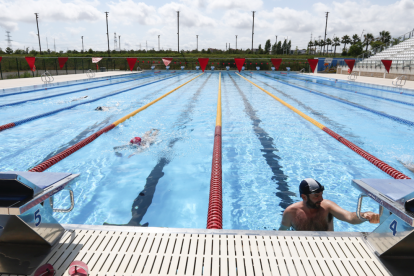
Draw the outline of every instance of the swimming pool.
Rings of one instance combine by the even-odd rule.
[[[81,224],[206,228],[219,76],[218,72],[206,72],[173,93],[118,126],[53,166],[46,171],[80,173],[80,177],[72,185],[75,194],[76,206],[71,213],[54,214],[60,223]],[[352,179],[367,178],[392,178],[366,160],[260,90],[230,70],[221,73],[222,107],[223,224],[224,229],[278,229],[284,208],[298,200],[298,185],[303,178],[313,177],[326,186],[324,197],[351,211],[355,210],[359,193],[350,184]],[[18,121],[22,123],[0,133],[0,171],[20,171],[27,170],[87,137],[93,133],[200,74],[194,71],[186,72],[137,75],[94,83],[80,83],[76,85],[12,95],[16,91],[2,91],[0,105],[11,104],[30,99],[30,101],[0,108],[0,125]],[[414,128],[410,123],[414,117],[414,92],[408,91],[400,94],[391,89],[360,86],[301,75],[257,72],[241,72],[245,77],[408,176],[414,176],[401,162],[412,162],[414,146],[410,142]],[[157,140],[148,150],[130,157],[135,151],[129,148],[115,153],[114,147],[127,144],[132,137],[139,136],[151,129],[159,129]],[[352,225],[335,220],[335,231],[371,231],[377,226],[368,224]],[[67,193],[59,193],[54,200],[58,209],[69,204]],[[364,204],[363,210],[378,211],[378,205],[368,199]],[[107,111],[95,111],[98,106],[110,107]],[[37,118],[37,114],[50,114]]]

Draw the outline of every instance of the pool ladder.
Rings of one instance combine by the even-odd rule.
[[[348,76],[348,80],[353,81],[355,81],[357,79],[358,73],[357,72],[353,72]]]
[[[92,69],[89,69],[86,73],[87,77],[90,79],[95,77],[95,73],[96,72],[92,71]]]
[[[402,75],[396,78],[392,81],[392,85],[393,85],[397,87],[401,87],[405,85],[406,83],[407,76],[406,75]]]
[[[47,71],[46,71],[41,75],[41,79],[45,84],[53,82],[54,80],[53,76]]]

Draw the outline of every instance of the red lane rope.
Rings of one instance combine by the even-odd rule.
[[[0,131],[2,131],[6,129],[11,128],[15,126],[15,123],[7,123],[9,124],[1,125],[0,127]]]
[[[339,135],[333,131],[326,127],[325,126],[322,130],[324,131],[340,142],[348,147],[361,156],[392,177],[396,179],[410,179],[410,178],[399,171],[393,168],[384,162],[372,155],[365,151],[346,139]]]
[[[208,213],[207,224],[207,229],[222,229],[222,149],[221,147],[222,143],[221,126],[216,126],[215,131],[214,145],[213,152],[212,167],[210,187],[210,192]]]
[[[111,124],[81,141],[58,154],[45,161],[31,169],[30,172],[42,172],[49,168],[60,161],[82,148],[93,141],[101,135],[109,131],[115,127],[115,124]]]

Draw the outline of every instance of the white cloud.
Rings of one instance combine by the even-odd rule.
[[[40,22],[45,21],[49,21],[53,22],[60,21],[72,22],[81,21],[97,21],[103,16],[101,12],[96,9],[97,3],[84,0],[76,0],[71,3],[65,3],[60,0],[55,0],[51,1],[45,0],[18,0],[12,1],[4,0],[0,0],[0,26],[14,31],[18,29],[18,22],[35,23],[35,17],[34,13],[38,11]]]
[[[137,22],[142,25],[158,25],[162,23],[162,21],[158,14],[156,7],[148,5],[142,2],[135,3],[131,0],[120,0],[116,2],[112,2],[109,4],[111,16],[113,15],[117,21],[121,22],[128,25],[134,22]]]
[[[239,9],[251,11],[252,10],[257,10],[261,8],[263,4],[263,0],[213,0],[209,1],[208,6],[211,9],[228,9],[230,10]]]
[[[172,25],[170,24],[176,24],[177,20],[177,11],[180,11],[180,26],[193,27],[214,27],[218,24],[213,18],[202,15],[202,12],[198,12],[191,8],[185,5],[173,2],[161,6],[158,10],[160,14],[164,20],[164,24]]]
[[[72,27],[66,27],[65,29],[69,31],[72,35],[75,35],[80,33],[86,30],[84,29],[86,28],[80,27],[76,27],[78,28]]]

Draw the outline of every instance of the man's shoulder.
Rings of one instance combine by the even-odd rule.
[[[330,200],[326,199],[324,199],[321,204],[322,207],[330,209],[328,208],[331,208],[332,206],[336,206],[338,205],[334,202]]]
[[[285,209],[285,213],[290,213],[295,212],[302,207],[302,202],[297,202],[295,203],[294,203],[290,205]]]

